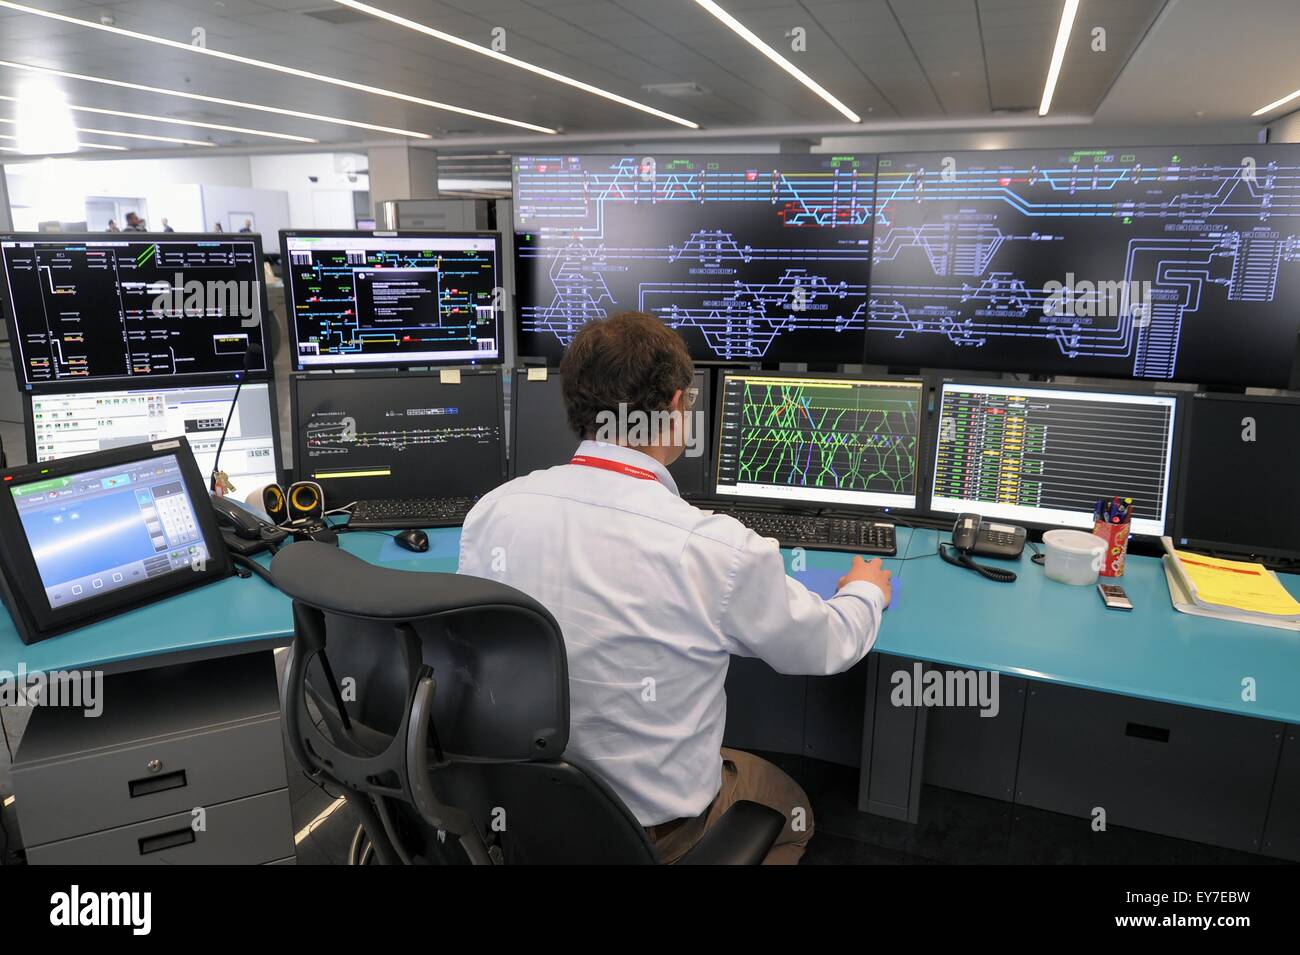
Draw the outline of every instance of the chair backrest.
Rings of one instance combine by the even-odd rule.
[[[644,831],[618,797],[598,777],[565,759],[569,725],[567,661],[561,631],[551,614],[532,598],[502,583],[463,575],[392,570],[371,565],[332,545],[302,541],[281,549],[270,566],[275,585],[292,598],[295,636],[282,687],[281,705],[291,749],[309,773],[347,791],[381,862],[655,863],[659,860]]]

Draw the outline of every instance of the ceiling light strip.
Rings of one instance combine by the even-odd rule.
[[[1065,0],[1060,23],[1041,101],[1038,114],[1043,117],[1049,112],[1055,89],[1057,84],[1068,42],[1079,4],[1079,0]]]
[[[84,106],[69,105],[69,109],[73,111],[153,122],[158,122],[190,127],[311,143],[317,143],[318,140],[250,128],[205,122],[189,119]],[[14,97],[0,95],[1,101],[16,101]]]
[[[10,60],[0,60],[0,66],[16,70],[27,70],[52,77],[59,77],[142,92],[150,92],[164,96],[178,96],[183,99],[243,109],[255,109],[262,113],[275,113],[279,116],[290,116],[303,120],[338,123],[343,126],[354,126],[358,129],[374,130],[422,139],[433,139],[428,133],[415,133],[411,130],[402,130],[389,126],[377,126],[372,123],[346,120],[333,116],[323,116],[319,113],[304,113],[299,110],[270,107],[241,100],[228,100],[218,96],[206,96],[181,90],[171,90],[158,86],[146,86],[142,83],[128,83],[119,79],[111,79],[49,68],[49,66],[33,66]],[[229,126],[165,117],[165,122],[173,122],[183,126],[198,126],[207,129],[229,130],[235,133],[249,133],[274,139],[289,139],[296,143],[317,143],[321,141],[310,136],[292,136],[286,133],[270,133],[264,130],[252,130],[237,126]],[[134,118],[157,118],[138,113],[123,113],[108,109],[93,109],[89,107],[72,107],[87,112]]]
[[[1295,91],[1257,110],[1250,115],[1253,117],[1257,117],[1272,111],[1300,97],[1300,89]]]
[[[5,8],[111,34],[270,71],[398,100],[542,133],[553,134],[558,131],[551,128],[399,92],[240,55],[100,23],[85,20],[4,0],[0,0],[0,8]]]
[[[854,123],[860,123],[862,118],[746,27],[741,22],[721,8],[714,0],[694,0],[697,4],[720,21],[771,61],[814,93],[847,118]]]
[[[356,0],[334,0],[336,3],[441,41],[449,43],[465,50],[479,54],[583,91],[652,115],[691,129],[700,129],[697,123],[565,75],[471,42],[459,37]]]

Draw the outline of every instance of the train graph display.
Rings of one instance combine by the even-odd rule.
[[[652,313],[682,334],[696,360],[861,362],[872,229],[874,157],[821,155],[681,156],[607,155],[603,156],[520,156],[514,162],[519,355],[558,358],[577,330],[593,319],[625,309]]]
[[[716,493],[794,503],[914,508],[917,502],[923,386],[920,381],[736,373],[723,375],[718,440]]]
[[[1260,145],[936,153],[883,155],[879,158],[866,354],[871,363],[1285,387],[1290,377],[1300,323],[1300,146]]]

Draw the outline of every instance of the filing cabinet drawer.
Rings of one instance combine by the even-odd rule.
[[[239,723],[208,727],[187,735],[140,742],[124,747],[13,765],[13,782],[25,844],[34,846],[201,807],[210,807],[240,797],[284,788],[287,784],[280,720],[277,714]]]
[[[1105,808],[1107,824],[1124,826],[1246,851],[1259,852],[1284,727],[1280,723],[1031,681],[1026,710],[1015,802],[1081,817],[1091,816],[1095,807]]]
[[[189,810],[161,818],[43,845],[27,847],[28,862],[33,865],[108,864],[124,865],[239,864],[261,864],[285,859],[294,853],[288,789],[283,789],[207,807],[205,831],[195,832],[191,825],[193,819]]]

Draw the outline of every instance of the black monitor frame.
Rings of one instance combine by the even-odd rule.
[[[1177,547],[1221,552],[1249,557],[1260,557],[1284,560],[1300,560],[1300,541],[1292,548],[1251,547],[1247,549],[1238,542],[1229,542],[1189,537],[1182,543],[1189,504],[1186,496],[1191,466],[1190,444],[1195,440],[1197,406],[1203,401],[1249,404],[1275,404],[1290,407],[1296,417],[1300,419],[1300,395],[1254,395],[1196,392],[1186,399],[1184,446],[1178,473],[1179,493],[1176,510],[1173,515],[1171,535]],[[1279,483],[1288,479],[1297,480],[1296,475],[1282,475],[1278,477]],[[1275,502],[1266,502],[1265,506],[1275,506]]]
[[[332,381],[344,384],[361,380],[393,380],[405,382],[423,379],[440,385],[443,372],[458,370],[462,379],[467,376],[491,376],[495,378],[496,420],[501,439],[499,443],[499,467],[496,477],[496,485],[505,482],[507,473],[506,442],[502,372],[500,366],[472,366],[458,369],[441,368],[428,372],[393,369],[334,373],[330,372],[308,372],[291,374],[289,383],[294,452],[294,474],[297,481],[313,480],[307,472],[304,442],[305,429],[302,424],[299,388],[303,383],[326,384]],[[322,484],[327,507],[339,507],[341,498],[330,494],[330,489]],[[395,498],[418,496],[438,496],[435,488],[425,488],[421,495],[392,494],[387,496]]]
[[[937,455],[939,430],[943,408],[943,389],[945,385],[962,385],[974,387],[999,387],[1020,389],[1028,391],[1060,391],[1099,395],[1116,394],[1174,398],[1174,419],[1170,450],[1170,465],[1166,491],[1165,534],[1174,525],[1182,456],[1183,437],[1188,415],[1186,407],[1188,392],[1162,383],[1138,380],[1108,379],[1093,383],[1025,382],[1003,378],[973,375],[943,375],[935,379],[935,402],[929,429],[930,445]],[[933,510],[934,491],[933,486],[935,461],[932,457],[927,475],[930,508],[926,516],[941,520],[956,519],[956,512]],[[1063,526],[1052,522],[1025,521],[997,518],[1002,523],[1015,524],[1040,531]],[[1140,540],[1156,537],[1135,532],[1131,536]]]
[[[259,329],[265,369],[251,369],[245,377],[243,371],[223,372],[185,372],[164,376],[133,376],[67,379],[28,383],[24,373],[16,315],[5,291],[7,286],[0,284],[0,307],[13,352],[14,367],[18,390],[23,393],[57,394],[133,387],[136,382],[168,383],[172,386],[195,384],[235,383],[242,379],[248,381],[273,381],[274,369],[269,327],[275,320],[269,309],[262,240],[260,233],[170,233],[152,232],[94,233],[42,233],[0,232],[0,242],[11,241],[50,243],[159,241],[164,242],[252,242],[255,254],[255,267],[260,319],[255,327]],[[0,268],[0,282],[4,281],[4,270]]]
[[[494,358],[475,360],[465,357],[436,361],[427,358],[387,359],[372,361],[359,360],[324,364],[304,364],[299,361],[299,340],[288,244],[291,238],[347,239],[352,238],[392,239],[402,240],[422,238],[444,240],[462,238],[491,238],[495,244],[496,267],[495,288],[504,290],[503,240],[500,232],[491,230],[329,230],[285,229],[279,231],[282,277],[284,283],[285,315],[288,328],[289,365],[295,373],[318,373],[339,370],[371,371],[398,368],[489,367],[504,366],[506,361],[505,339],[511,316],[507,314],[506,295],[502,293],[497,316],[498,328],[498,355]]]
[[[0,471],[0,589],[23,643],[30,644],[225,577],[233,572],[230,556],[217,525],[205,479],[200,473],[186,439],[181,437],[76,456],[42,464],[31,464]],[[67,607],[54,609],[44,597],[45,590],[10,491],[13,487],[103,468],[133,463],[173,455],[179,463],[183,482],[194,509],[208,557],[202,566],[195,566],[185,573],[173,572],[98,596],[87,598]]]
[[[265,385],[267,390],[271,417],[274,469],[277,483],[283,484],[287,476],[284,462],[278,404],[278,391],[275,381],[270,379],[247,380],[243,385]],[[22,402],[24,437],[27,461],[33,464],[37,463],[37,454],[32,403],[36,395],[31,393],[22,393]],[[237,387],[235,382],[193,382],[182,384],[171,383],[160,386],[156,390],[175,390],[211,387]],[[87,395],[113,391],[145,390],[151,386],[144,384],[137,386],[99,388],[74,392],[60,392],[56,394]],[[246,489],[238,488],[236,494],[242,497]]]
[[[927,422],[929,393],[932,381],[924,375],[903,375],[862,373],[770,371],[731,368],[720,370],[714,383],[715,398],[714,433],[712,437],[710,478],[707,493],[714,501],[731,501],[737,504],[794,509],[861,514],[925,514],[930,500],[928,483],[930,444]],[[791,500],[786,501],[740,494],[719,494],[717,490],[720,464],[720,443],[722,439],[722,418],[725,410],[726,378],[732,375],[745,377],[782,378],[793,380],[815,380],[838,379],[862,382],[908,383],[917,385],[920,393],[917,415],[917,442],[915,482],[915,503],[912,507]]]
[[[508,467],[508,478],[512,480],[519,476],[517,452],[520,421],[521,389],[528,387],[528,373],[539,368],[545,372],[547,381],[561,378],[560,373],[556,370],[534,365],[517,367],[513,371],[510,416]],[[703,377],[703,386],[691,413],[700,412],[707,428],[713,421],[712,405],[714,386],[714,373],[710,367],[697,365],[694,373]],[[705,487],[701,492],[681,491],[683,498],[708,497],[713,465],[713,435],[705,433],[709,439],[704,446]],[[576,448],[582,438],[570,432]]]

